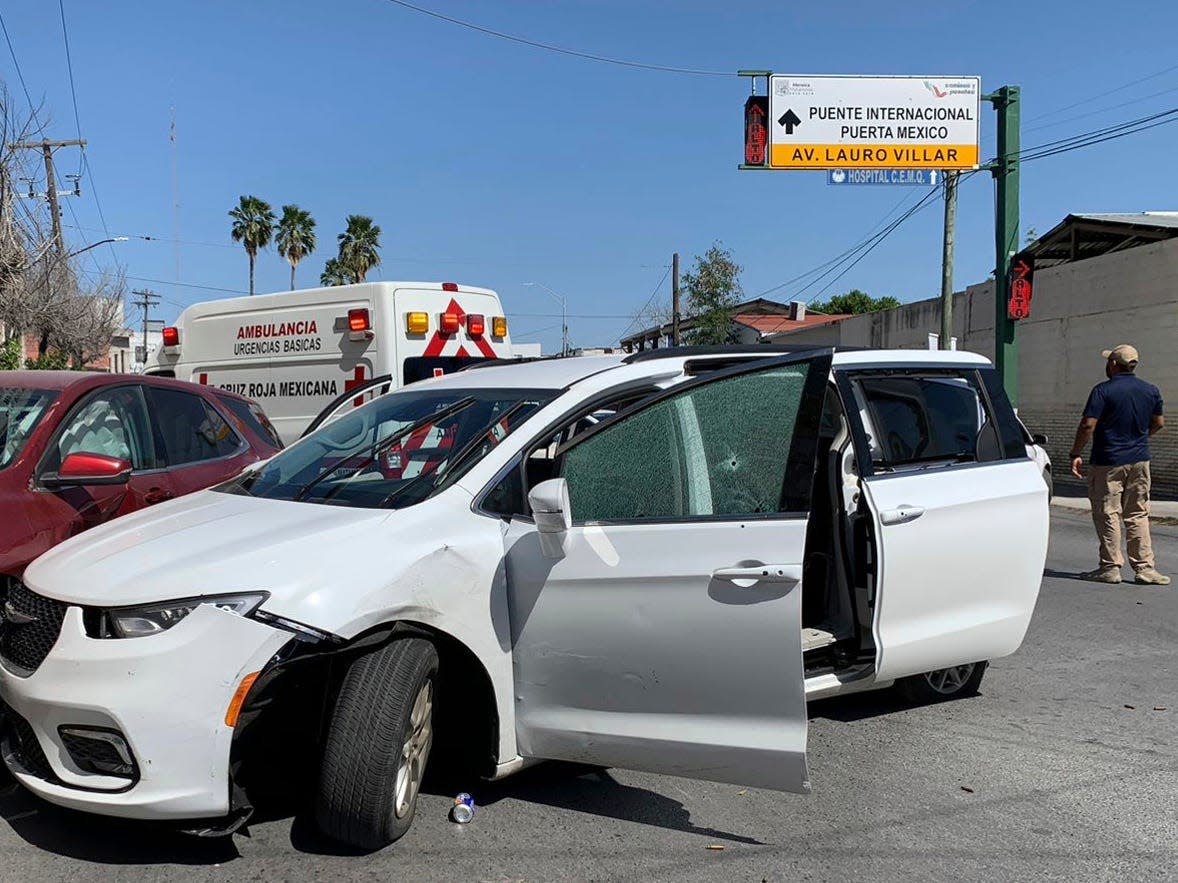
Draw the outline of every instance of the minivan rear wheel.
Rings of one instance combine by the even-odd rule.
[[[945,668],[898,680],[896,684],[897,689],[907,698],[915,702],[928,703],[977,694],[988,663],[978,662]]]
[[[325,741],[315,803],[315,818],[320,831],[338,842],[364,850],[377,850],[394,842],[409,830],[432,745],[436,686],[439,659],[434,645],[426,639],[402,638],[352,661],[344,678]]]

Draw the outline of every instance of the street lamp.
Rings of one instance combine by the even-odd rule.
[[[65,255],[65,260],[89,250],[108,243],[128,241],[129,237],[125,236],[116,236],[95,242],[75,251]]]
[[[562,348],[561,355],[564,356],[568,355],[567,306],[565,297],[542,283],[534,282],[524,282],[523,285],[527,287],[539,287],[547,292],[560,303],[562,311]]]

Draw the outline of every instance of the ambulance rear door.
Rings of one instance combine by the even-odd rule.
[[[408,283],[396,285],[391,306],[393,323],[396,328],[396,349],[386,370],[402,385],[455,371],[474,363],[491,359],[509,359],[513,356],[506,318],[497,294],[492,290],[449,283]]]

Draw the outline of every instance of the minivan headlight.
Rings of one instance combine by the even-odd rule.
[[[143,637],[162,633],[178,623],[199,606],[210,605],[240,616],[249,616],[267,599],[267,592],[210,596],[163,602],[133,607],[112,608],[105,611],[111,637],[124,638]]]

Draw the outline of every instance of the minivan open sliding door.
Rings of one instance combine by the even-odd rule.
[[[887,680],[990,660],[1012,653],[1021,643],[1036,603],[1048,538],[1047,490],[1037,466],[1028,458],[1018,422],[993,369],[970,363],[956,367],[938,364],[920,368],[868,367],[835,371],[851,416],[861,473],[879,547],[875,620],[878,680]]]
[[[801,576],[819,419],[832,356],[828,350],[762,360],[702,376],[659,393],[575,438],[558,454],[557,474],[567,483],[572,522],[557,556],[547,558],[532,520],[516,518],[508,530],[507,577],[516,696],[517,736],[521,754],[801,792],[809,791],[805,752],[807,727],[801,645]]]

